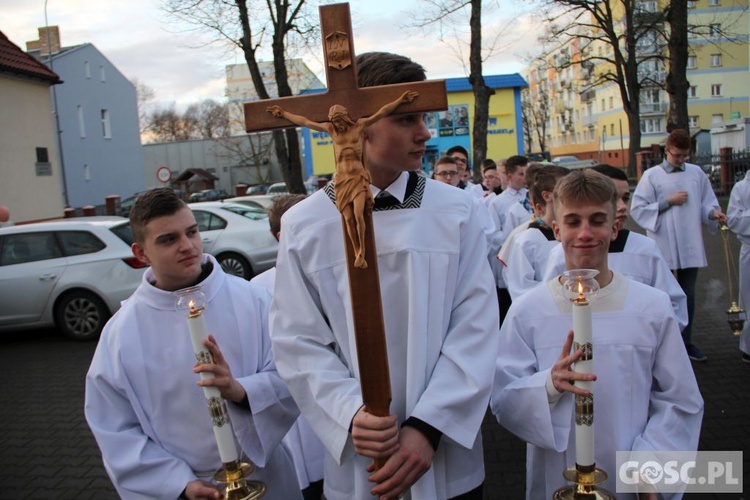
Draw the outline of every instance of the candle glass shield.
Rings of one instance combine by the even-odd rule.
[[[215,437],[223,465],[214,475],[216,482],[224,484],[223,498],[230,500],[253,500],[262,498],[266,490],[266,485],[258,481],[246,481],[245,478],[254,472],[253,464],[241,462],[237,450],[234,436],[225,401],[216,387],[204,387],[204,393],[211,418]],[[198,364],[210,364],[214,362],[213,357],[203,344],[208,335],[203,316],[207,304],[201,285],[176,291],[178,311],[187,311],[188,326],[195,355]],[[201,379],[213,378],[213,374],[201,373]]]
[[[562,291],[564,297],[574,302],[578,302],[585,301],[589,302],[596,298],[600,288],[598,281],[594,278],[600,273],[596,270],[586,269],[577,269],[563,272],[563,280]]]
[[[736,336],[740,336],[747,320],[747,313],[738,304],[734,297],[733,286],[734,278],[737,274],[729,244],[728,234],[730,230],[727,224],[721,224],[720,227],[727,270],[727,282],[730,302],[730,306],[727,311],[727,321],[732,332]]]
[[[608,478],[603,470],[596,468],[593,455],[593,428],[594,418],[593,393],[590,382],[577,381],[575,386],[587,389],[592,393],[588,395],[575,395],[576,445],[576,465],[565,470],[562,476],[575,484],[558,489],[553,495],[553,499],[608,499],[615,498],[613,494],[597,486]],[[573,303],[573,323],[575,350],[582,349],[582,355],[576,363],[576,372],[591,373],[591,365],[593,358],[592,335],[590,302],[596,298],[600,287],[595,278],[598,274],[598,270],[578,269],[563,272],[562,295]]]

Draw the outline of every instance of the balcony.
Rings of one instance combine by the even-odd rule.
[[[585,103],[590,102],[594,100],[596,96],[596,91],[592,89],[582,92],[580,95],[581,101]]]
[[[597,125],[598,121],[596,117],[594,116],[583,116],[582,119],[582,123],[584,127],[594,126]]]
[[[655,114],[661,114],[665,112],[667,107],[667,103],[658,102],[654,103],[640,103],[640,115]]]

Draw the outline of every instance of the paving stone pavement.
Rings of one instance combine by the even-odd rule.
[[[1,383],[3,404],[0,408],[0,499],[88,499],[103,500],[118,498],[103,469],[98,449],[83,417],[84,378],[95,347],[95,343],[78,343],[65,340],[52,331],[5,333],[0,339],[3,364]],[[725,313],[728,305],[725,264],[720,236],[706,236],[710,267],[699,272],[694,341],[710,357],[707,362],[693,365],[705,402],[705,413],[699,446],[701,450],[744,450],[743,476],[745,485],[750,478],[750,364],[741,362],[737,341],[728,330]],[[519,499],[524,497],[525,471],[525,445],[503,429],[488,414],[482,427],[485,446],[486,499]],[[743,495],[687,495],[692,499],[714,498],[723,499],[743,498]],[[733,257],[738,258],[739,244],[731,237]]]

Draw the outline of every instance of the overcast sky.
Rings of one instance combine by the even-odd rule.
[[[180,108],[205,98],[224,99],[225,65],[244,63],[242,54],[214,46],[205,46],[185,27],[161,10],[159,0],[47,0],[47,18],[49,25],[59,25],[62,45],[69,46],[88,42],[94,45],[129,79],[136,79],[155,90],[157,102],[164,104],[174,102]],[[428,78],[467,77],[467,72],[449,47],[429,35],[403,28],[414,14],[424,8],[423,0],[352,0],[349,5],[352,13],[356,52],[383,50],[407,55],[428,69]],[[501,9],[496,8],[485,15],[483,29],[488,37],[500,26],[513,22],[513,33],[503,38],[504,47],[484,64],[484,75],[520,72],[524,65],[523,58],[536,46],[536,30],[527,17],[518,10],[523,2],[501,0],[487,4],[500,4]],[[24,50],[26,41],[38,39],[38,28],[45,25],[45,0],[0,0],[0,29],[13,42]],[[322,48],[302,58],[324,80],[321,62]],[[468,40],[468,20],[464,30]]]

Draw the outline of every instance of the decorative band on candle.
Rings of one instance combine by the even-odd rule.
[[[212,422],[215,427],[221,427],[228,423],[228,412],[225,401],[219,397],[212,397],[206,399],[210,417],[211,415]]]
[[[214,360],[212,354],[208,351],[202,351],[198,353],[195,353],[196,360],[199,365],[208,364],[213,364]]]
[[[576,419],[576,425],[583,426],[591,426],[594,422],[594,403],[593,394],[581,395],[576,394],[575,397],[576,413],[575,411]]]
[[[593,348],[591,342],[587,342],[583,344],[577,343],[579,342],[574,342],[574,350],[576,351],[582,349],[583,351],[579,361],[588,361],[593,359]]]

